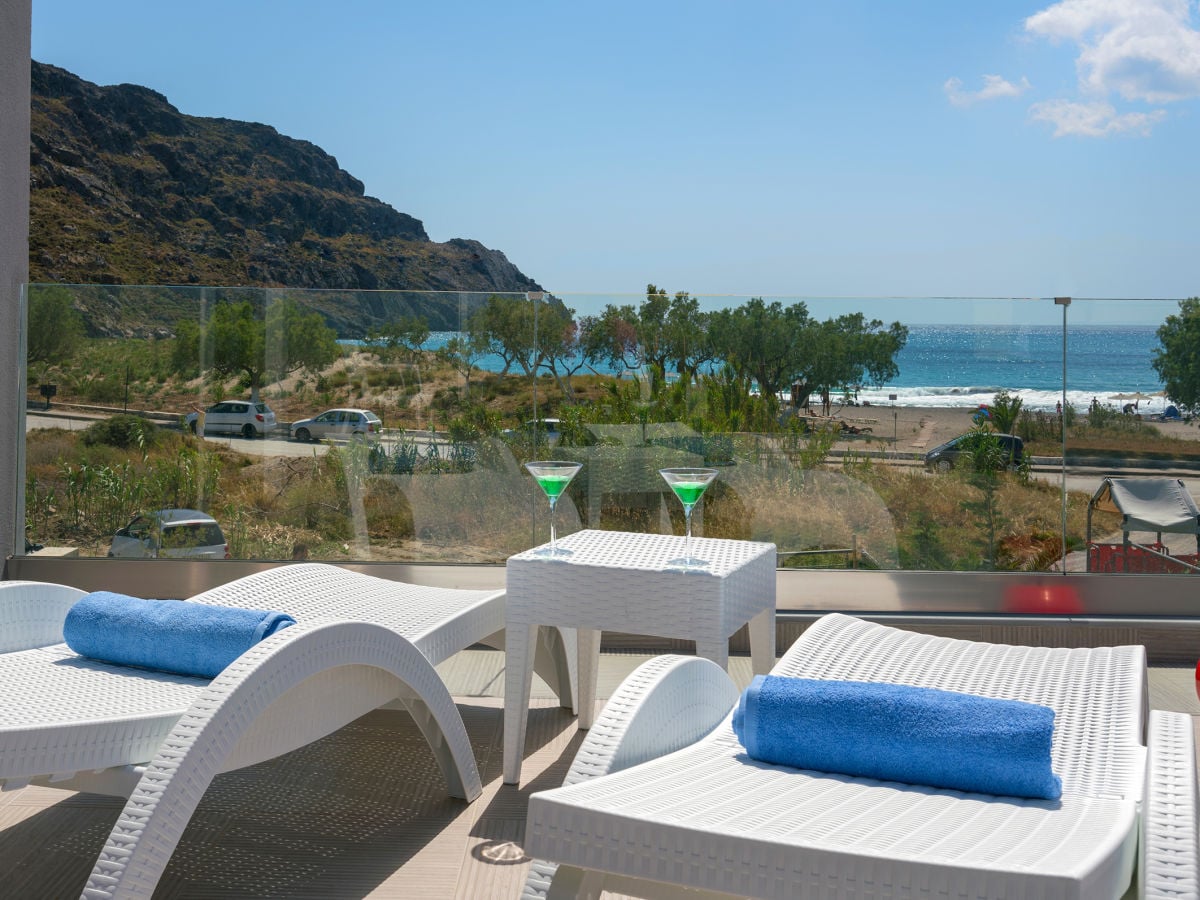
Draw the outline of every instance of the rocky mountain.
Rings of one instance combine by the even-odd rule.
[[[344,292],[326,316],[336,325],[361,321],[365,328],[389,314],[389,304],[352,293],[359,290],[490,292],[538,289],[503,253],[466,238],[433,243],[419,220],[364,194],[364,185],[315,144],[286,137],[265,124],[184,115],[157,92],[137,85],[97,86],[59,68],[34,61],[32,71],[30,279],[35,282],[123,285],[208,285],[339,289]],[[82,309],[92,333],[161,333],[164,324],[149,309],[132,318]],[[419,300],[434,329],[455,327],[460,317],[460,296]]]

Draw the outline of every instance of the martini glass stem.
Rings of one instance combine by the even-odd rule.
[[[685,504],[685,565],[690,566],[691,562],[691,553],[690,549],[691,541],[691,517],[694,504]]]
[[[557,497],[549,496],[550,514],[549,518],[551,554],[552,556],[557,555],[556,542],[555,519],[555,510]]]

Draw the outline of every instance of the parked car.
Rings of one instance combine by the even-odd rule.
[[[294,422],[291,426],[291,436],[296,440],[306,442],[338,437],[347,438],[379,438],[383,428],[382,421],[375,413],[364,409],[332,409],[312,418]]]
[[[219,433],[240,434],[247,439],[266,436],[276,425],[276,414],[263,402],[253,402],[242,400],[230,400],[213,405],[204,412],[204,434]],[[185,417],[185,424],[193,434],[197,433],[200,412],[192,412]]]
[[[992,437],[998,441],[1007,467],[1014,468],[1020,465],[1023,459],[1023,440],[1018,436],[1006,434],[989,434],[977,432],[971,432],[955,438],[928,451],[924,459],[925,468],[932,471],[948,472],[964,461],[964,457],[969,457],[974,448],[973,442]]]
[[[209,515],[193,509],[163,509],[153,512],[136,516],[129,524],[114,535],[108,556],[120,558],[191,558],[224,559],[230,556],[226,539],[218,523]]]

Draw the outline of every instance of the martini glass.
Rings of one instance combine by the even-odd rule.
[[[684,506],[686,527],[684,567],[691,567],[692,563],[690,546],[691,542],[691,516],[693,508],[699,501],[707,488],[717,475],[717,470],[710,468],[666,468],[659,471],[661,475]]]
[[[570,461],[551,461],[528,462],[524,465],[549,499],[550,509],[550,549],[544,555],[553,556],[560,555],[556,545],[556,539],[554,513],[557,501],[581,467],[582,463]],[[563,551],[561,555],[567,555],[567,551]]]

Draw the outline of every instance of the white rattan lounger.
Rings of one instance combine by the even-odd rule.
[[[1055,649],[1002,646],[915,634],[837,614],[817,620],[774,668],[776,675],[905,683],[1048,704],[1057,711],[1051,761],[1064,784],[1062,801],[1019,800],[807,771],[752,761],[735,738],[729,714],[739,694],[723,672],[703,659],[665,656],[648,662],[623,684],[585,740],[563,787],[532,795],[529,805],[526,850],[534,859],[524,897],[598,897],[602,889],[649,897],[876,898],[1119,898],[1128,890],[1136,867],[1140,897],[1197,897],[1196,785],[1191,716],[1156,712],[1148,717],[1144,648]]]
[[[477,642],[502,643],[504,592],[419,587],[320,564],[299,564],[265,571],[195,596],[197,602],[287,612],[298,622],[251,648],[211,681],[113,665],[80,657],[61,642],[65,613],[84,592],[64,586],[24,582],[0,582],[0,781],[7,790],[31,783],[130,797],[82,893],[88,898],[149,898],[194,809],[215,775],[275,757],[330,733],[370,710],[397,701],[409,710],[429,742],[453,796],[471,800],[481,793],[480,779],[462,720],[433,665]],[[562,636],[548,636],[540,673],[568,699],[572,677],[567,664]]]

